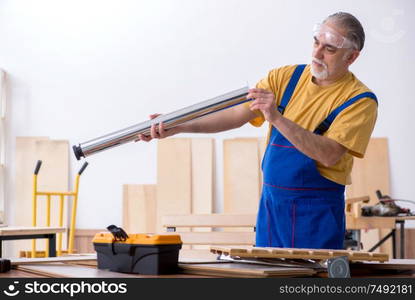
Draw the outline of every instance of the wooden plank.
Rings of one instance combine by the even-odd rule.
[[[156,215],[157,211],[156,200],[156,185],[152,184],[127,184],[123,186],[123,228],[128,233],[154,233],[156,230]]]
[[[25,265],[42,264],[56,262],[77,262],[92,261],[96,261],[97,258],[96,255],[75,255],[73,256],[54,257],[44,258],[15,258],[11,259],[11,264],[14,265]]]
[[[359,268],[375,270],[411,270],[415,271],[415,259],[392,259],[387,262],[380,263],[376,262],[356,263],[351,264],[351,268]]]
[[[213,260],[217,258],[217,255],[216,255],[211,252],[208,246],[207,249],[184,249],[183,246],[179,253],[179,262],[180,260],[197,259],[208,259]]]
[[[212,213],[213,209],[212,207],[213,201],[213,186],[214,148],[214,140],[210,138],[193,138],[191,141],[191,149],[192,179],[191,187],[192,197],[192,214],[207,214]]]
[[[353,218],[352,216],[348,215],[346,217],[346,221],[348,224],[348,229],[362,229],[366,230],[375,229],[389,229],[389,231],[394,228],[395,228],[395,219],[393,218],[379,217],[365,217]],[[373,244],[371,245],[366,245],[370,247],[369,248],[373,246]]]
[[[224,165],[224,213],[257,213],[260,191],[260,180],[258,138],[238,138],[236,139],[227,139],[223,141],[223,149],[224,153],[223,157]]]
[[[11,227],[6,227],[0,228],[0,236],[22,235],[41,234],[57,233],[66,231],[66,229],[62,227],[33,227],[13,226],[9,226]]]
[[[346,203],[351,204],[360,202],[367,203],[369,202],[370,198],[369,196],[362,196],[360,197],[348,198],[344,201],[346,201]]]
[[[48,277],[57,278],[132,278],[137,276],[124,273],[113,272],[105,270],[101,270],[94,267],[83,266],[71,265],[60,263],[49,263],[47,264],[25,265],[18,265],[17,268],[19,270],[30,272],[43,275]]]
[[[181,214],[191,214],[191,199],[192,195],[191,188],[191,140],[187,138],[170,138],[158,140],[157,169],[157,224],[156,231],[162,233],[163,229],[161,222],[162,215]]]
[[[265,266],[251,264],[231,263],[198,263],[196,264],[179,264],[180,268],[186,273],[195,274],[212,275],[236,277],[280,277],[282,276],[287,277],[306,276],[310,276],[316,273],[316,271],[310,268],[298,268]]]
[[[96,233],[108,231],[105,229],[76,229],[75,233],[74,242],[74,249],[75,249],[77,253],[95,253],[94,247],[92,241]]]
[[[381,261],[379,262],[388,261],[389,256],[386,254],[358,251],[325,249],[307,249],[285,248],[275,248],[269,247],[265,248],[259,247],[247,247],[239,248],[219,246],[211,246],[211,251],[216,254],[223,254],[232,256],[256,258],[278,258],[301,259],[327,259],[339,256],[347,256],[350,261]]]
[[[68,191],[69,173],[69,142],[66,140],[38,140],[35,142],[36,146],[36,155],[38,160],[42,160],[42,165],[38,177],[38,191],[59,191],[61,192]]]
[[[191,180],[192,202],[191,208],[193,214],[208,214],[213,212],[213,195],[214,187],[213,189],[214,181],[213,183],[214,175],[214,139],[208,138],[191,138],[191,155],[192,173]],[[211,231],[211,228],[207,227],[202,228],[198,227],[193,227],[191,230],[196,232]],[[195,246],[192,248],[209,250],[205,246]]]
[[[254,245],[255,237],[255,232],[174,232],[170,233],[163,233],[166,234],[180,234],[181,239],[183,244],[194,245],[250,245],[250,246]]]
[[[364,158],[362,159],[354,159],[354,166],[351,174],[352,180],[352,184],[347,187],[346,193],[348,198],[364,196],[369,195],[370,199],[370,204],[376,204],[378,201],[376,194],[376,190],[381,190],[383,194],[390,194],[390,175],[389,159],[388,142],[387,138],[371,138]]]
[[[50,264],[25,265],[17,266],[18,270],[32,273],[39,277],[39,275],[43,276],[55,278],[183,278],[200,277],[193,275],[176,274],[166,275],[150,275],[132,274],[108,271],[109,270],[97,269],[96,267],[86,266],[73,265],[68,263],[48,263]]]
[[[163,216],[162,221],[164,227],[249,227],[253,228],[256,224],[256,214],[193,214],[191,215],[171,215]]]
[[[378,201],[375,191],[380,189],[383,194],[390,194],[390,172],[389,159],[388,142],[387,138],[371,138],[366,151],[365,157],[362,159],[354,159],[354,164],[351,175],[352,183],[346,190],[346,194],[348,198],[364,196],[369,194],[370,200],[369,205],[375,205]],[[386,231],[376,229],[368,231],[362,231],[361,238],[363,244],[363,248],[367,250],[389,232]],[[387,240],[377,251],[392,254],[392,244],[391,240]]]

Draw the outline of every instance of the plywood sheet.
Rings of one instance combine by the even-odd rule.
[[[256,265],[252,264],[230,263],[199,263],[195,264],[178,264],[184,273],[207,275],[213,275],[225,277],[283,277],[311,276],[317,272],[309,268],[297,268],[266,266]]]
[[[192,190],[192,214],[207,214],[212,213],[213,209],[212,207],[213,201],[213,184],[214,162],[214,140],[209,138],[193,138],[191,141],[191,156],[192,172],[191,176],[192,184],[191,188]]]
[[[35,142],[36,146],[36,155],[38,160],[42,160],[42,165],[38,175],[38,191],[60,191],[58,192],[68,191],[69,175],[69,144],[67,140],[39,140]],[[46,197],[38,197],[38,209],[39,215],[44,217],[38,217],[38,226],[46,225],[46,201],[41,201]],[[57,197],[52,199],[51,216],[51,225],[58,225],[59,209],[59,197]],[[65,204],[64,209],[64,215],[68,216],[68,201],[64,201]],[[64,216],[64,226],[67,226],[67,218]]]
[[[259,143],[257,138],[238,138],[234,139],[228,139],[223,141],[224,161],[224,213],[257,213],[260,194]]]
[[[76,229],[75,231],[74,244],[74,250],[75,248],[77,253],[95,253],[93,242],[92,242],[95,235],[100,232],[105,232],[108,230],[104,228],[100,229]]]
[[[388,142],[387,138],[371,138],[364,159],[354,159],[354,164],[351,175],[352,180],[352,184],[346,188],[346,194],[349,199],[350,198],[369,195],[370,199],[369,205],[375,205],[378,201],[376,194],[376,190],[380,190],[384,194],[390,194],[390,174],[389,157]],[[382,230],[374,229],[362,231],[361,238],[363,245],[363,249],[367,250],[370,248],[390,231],[386,230]],[[387,240],[377,251],[384,252],[391,254],[392,250],[392,244],[391,240]]]
[[[43,275],[48,277],[57,278],[132,278],[137,276],[129,274],[113,272],[105,270],[101,270],[94,267],[71,265],[60,263],[44,263],[46,264],[26,265],[21,265],[17,266],[17,269]]]
[[[154,233],[156,230],[156,185],[149,184],[145,185],[137,184],[127,184],[123,186],[123,228],[129,233]]]
[[[156,230],[161,233],[163,229],[161,222],[161,216],[175,214],[190,214],[192,203],[192,182],[191,177],[192,173],[191,154],[191,140],[187,138],[170,138],[158,140],[157,167],[157,226]]]
[[[29,272],[38,275],[55,278],[160,278],[184,278],[199,277],[195,276],[181,274],[159,275],[150,275],[132,274],[108,271],[109,270],[98,269],[92,266],[86,266],[74,265],[71,263],[46,263],[48,264],[26,265],[21,265],[17,266],[18,270]]]
[[[379,201],[376,196],[376,190],[381,190],[383,194],[390,194],[390,172],[389,159],[388,142],[387,138],[372,138],[369,143],[364,159],[354,159],[354,166],[351,174],[352,180],[352,184],[347,187],[346,193],[348,198],[370,195],[370,204],[375,204]]]
[[[16,137],[16,153],[15,160],[16,158],[15,171],[15,209],[14,218],[11,218],[11,224],[23,226],[32,226],[32,211],[33,173],[37,160],[38,160],[36,152],[36,142],[39,140],[44,140],[49,139],[46,137]]]
[[[214,140],[210,138],[191,138],[192,174],[191,178],[192,182],[192,214],[208,214],[213,212],[214,170]],[[211,228],[201,228],[195,227],[190,230],[198,232],[196,231],[211,231]],[[193,246],[194,249],[207,249],[205,246]]]

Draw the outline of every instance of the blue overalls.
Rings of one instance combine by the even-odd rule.
[[[295,148],[276,128],[272,127],[270,138],[262,163],[263,177],[263,186],[256,226],[256,247],[314,248],[323,249],[342,249],[345,235],[344,196],[345,187],[321,176],[316,166],[316,162]],[[360,99],[367,97],[373,99],[377,102],[376,96],[372,93],[367,92],[358,95],[350,99],[330,113],[328,117],[318,126],[314,133],[322,135],[328,129],[335,118],[340,112]],[[278,110],[282,115],[289,102],[306,65],[298,65],[295,70],[283,94]]]

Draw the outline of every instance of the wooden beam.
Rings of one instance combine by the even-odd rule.
[[[194,245],[250,245],[250,246],[254,245],[255,237],[255,232],[174,232],[170,233],[164,234],[179,234],[183,243],[183,244]]]
[[[163,216],[162,221],[164,227],[230,227],[255,227],[256,221],[256,214],[193,214],[191,215],[169,215]]]

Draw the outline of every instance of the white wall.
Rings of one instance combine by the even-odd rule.
[[[415,200],[415,194],[412,186],[415,163],[413,152],[415,148],[413,119],[415,107],[412,90],[414,62],[415,2],[411,0],[383,1],[340,0],[288,1],[264,0],[247,1],[235,0],[168,0],[128,1],[78,0],[74,1],[40,0],[34,1],[0,0],[0,67],[8,72],[10,84],[8,111],[7,161],[8,167],[6,214],[9,219],[17,208],[13,206],[15,136],[48,136],[54,139],[69,139],[71,144],[76,144],[145,120],[150,113],[171,111],[244,86],[253,85],[272,68],[282,65],[309,62],[311,51],[311,33],[312,25],[331,13],[342,10],[355,14],[366,28],[367,38],[365,49],[360,57],[351,70],[376,93],[380,102],[379,117],[374,136],[389,137],[392,179],[392,193],[394,197]],[[78,228],[102,228],[112,223],[121,224],[122,183],[156,183],[156,142],[129,144],[89,157],[90,165],[82,176],[78,220]],[[240,136],[264,136],[267,128],[256,129],[247,125],[240,129],[217,135],[218,166],[221,166],[221,139]],[[221,210],[222,184],[222,170],[218,168],[217,212]],[[71,157],[72,176],[82,163]]]

